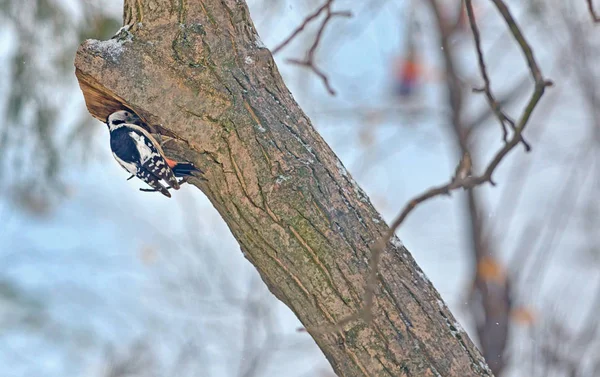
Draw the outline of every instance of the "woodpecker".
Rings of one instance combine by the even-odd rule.
[[[156,140],[147,130],[147,126],[134,112],[127,110],[120,110],[109,115],[106,122],[110,135],[110,144],[113,156],[122,167],[132,175],[128,180],[135,176],[147,183],[153,189],[139,189],[143,191],[158,191],[168,197],[172,197],[168,190],[172,188],[178,190],[188,176],[193,176],[193,172],[203,173],[190,162],[178,162],[167,158]],[[161,180],[166,182],[167,188],[162,184]],[[176,177],[184,178],[179,182]]]

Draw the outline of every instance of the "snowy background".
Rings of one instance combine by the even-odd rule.
[[[141,184],[128,178],[109,153],[107,128],[87,114],[72,66],[75,50],[85,38],[108,39],[119,29],[123,1],[96,2],[71,0],[0,0],[0,111],[0,186],[0,377],[105,376],[333,376],[328,364],[308,334],[296,332],[301,323],[266,290],[252,266],[245,260],[223,221],[201,192],[186,186],[170,199],[137,191]],[[600,29],[595,29],[583,1],[514,1],[508,2],[531,43],[545,75],[555,82],[537,111],[526,134],[534,150],[528,154],[517,147],[494,176],[498,186],[477,189],[484,204],[485,232],[504,266],[525,270],[514,284],[516,303],[528,313],[527,320],[515,321],[508,351],[511,376],[570,375],[558,358],[550,364],[545,344],[570,345],[591,316],[600,317],[600,171],[597,158],[600,145],[597,60]],[[388,222],[409,199],[430,187],[448,181],[459,158],[450,141],[441,54],[430,9],[417,1],[337,0],[334,8],[353,11],[353,19],[338,18],[328,26],[316,59],[338,94],[332,98],[311,71],[285,62],[289,58],[302,58],[314,37],[314,26],[275,56],[279,68],[295,98]],[[397,233],[464,327],[475,337],[467,300],[474,269],[463,192],[429,201],[413,212]],[[527,67],[502,22],[488,3],[475,1],[495,91],[508,92],[527,75]],[[262,39],[269,48],[277,46],[321,1],[251,0],[248,5]],[[394,94],[395,66],[406,54],[408,24],[412,24],[422,73],[412,94],[401,98]],[[452,40],[465,86],[481,85],[471,36],[467,27]],[[493,118],[478,127],[475,149],[482,166],[501,145],[501,131]],[[588,342],[578,351],[581,376],[596,376],[600,331],[596,322]],[[487,108],[484,96],[466,91],[466,119],[473,120]],[[526,80],[525,90],[512,94],[508,108],[515,116],[522,110],[532,83]],[[456,17],[455,1],[441,1],[450,17]]]

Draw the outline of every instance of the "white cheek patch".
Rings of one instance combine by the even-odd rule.
[[[114,157],[120,165],[127,171],[131,174],[136,175],[138,170],[136,164],[130,162],[126,162],[122,160],[114,153],[113,154]]]
[[[109,130],[112,131],[113,131],[119,128],[123,127],[124,124],[123,123],[119,124],[115,124],[111,121],[109,124]]]
[[[130,132],[129,135],[134,139],[136,143],[136,147],[140,155],[140,163],[143,164],[154,154],[151,148],[146,143],[144,139],[146,139],[144,137],[134,132]]]

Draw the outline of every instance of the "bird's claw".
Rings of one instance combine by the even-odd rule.
[[[160,190],[154,189],[150,189],[140,188],[139,190],[143,192],[157,192]],[[184,183],[188,182],[188,178],[186,177],[185,177],[178,181],[178,184],[181,185]],[[173,187],[166,187],[167,190],[169,190]]]

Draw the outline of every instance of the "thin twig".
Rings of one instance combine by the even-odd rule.
[[[501,106],[494,96],[491,90],[491,85],[485,62],[484,60],[479,29],[477,25],[472,4],[472,0],[465,0],[465,6],[469,22],[473,35],[478,58],[478,62],[482,77],[484,81],[484,88],[475,90],[476,91],[485,93],[488,102],[491,109],[498,119],[502,127],[503,135],[503,140],[506,142],[508,138],[508,134],[507,123],[514,132],[515,126],[515,122],[502,110]],[[527,152],[530,151],[531,147],[522,137],[521,140]]]
[[[281,43],[276,47],[275,47],[272,52],[274,56],[276,54],[286,46],[299,34],[303,31],[308,24],[319,16],[323,10],[330,6],[333,0],[329,0],[319,8],[313,13],[305,18],[301,25],[296,28],[290,35],[290,36]]]
[[[596,23],[600,22],[600,17],[596,14],[592,1],[594,0],[587,0],[588,9],[591,16],[594,22]]]
[[[505,107],[515,101],[528,85],[529,81],[529,75],[526,75],[509,90],[504,93],[500,99],[496,99],[496,101],[501,107]],[[482,113],[476,116],[466,124],[464,126],[465,130],[464,137],[468,140],[472,137],[472,133],[479,127],[483,125],[490,117],[495,115],[490,106],[488,106]]]
[[[327,90],[331,95],[337,94],[330,84],[329,80],[326,74],[314,65],[314,61],[306,61],[308,60],[303,61],[295,59],[287,59],[288,63],[294,64],[306,67],[312,70],[322,81]]]
[[[286,46],[298,35],[304,30],[306,26],[325,11],[326,15],[319,27],[317,34],[304,60],[294,59],[287,59],[289,63],[295,64],[309,68],[321,79],[327,90],[331,95],[335,95],[336,93],[332,87],[326,74],[315,65],[315,53],[322,39],[325,28],[332,18],[337,17],[346,17],[348,18],[352,16],[351,12],[347,11],[341,11],[335,12],[330,9],[334,0],[327,0],[326,3],[319,8],[313,13],[306,17],[302,24],[293,31],[290,36],[283,41],[283,42],[272,50],[274,55]]]

